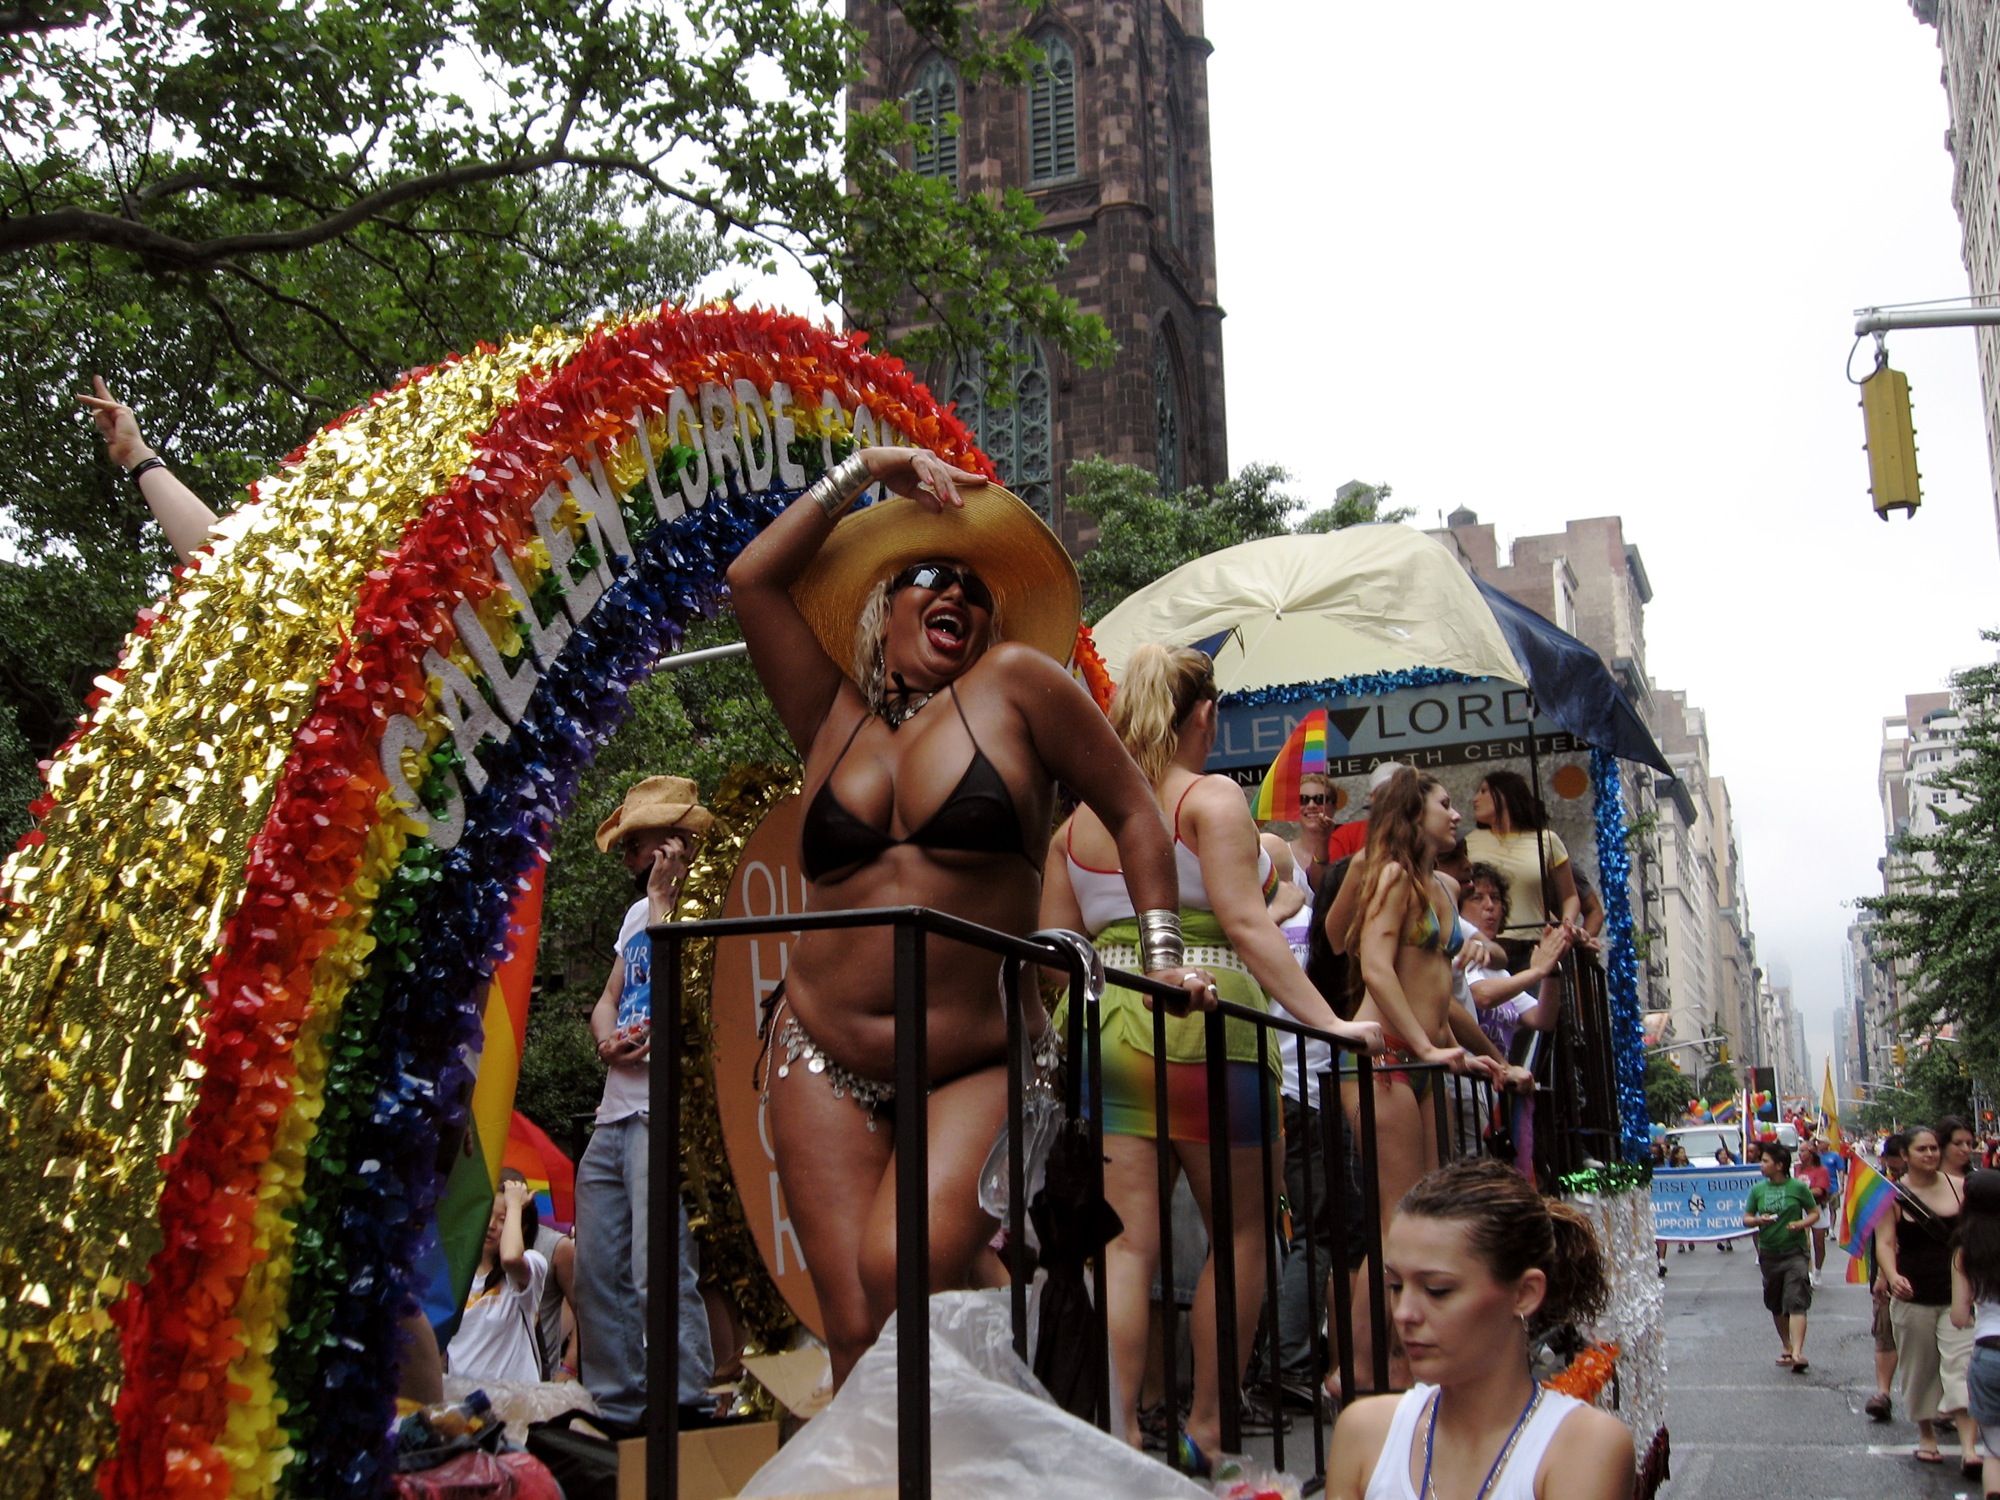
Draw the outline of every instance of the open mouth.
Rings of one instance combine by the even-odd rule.
[[[953,656],[963,651],[969,642],[971,623],[966,612],[953,604],[940,604],[924,615],[924,626],[927,638],[934,649]]]

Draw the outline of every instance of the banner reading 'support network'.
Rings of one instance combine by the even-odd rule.
[[[1763,1176],[1756,1167],[1731,1167],[1723,1168],[1655,1168],[1651,1179],[1656,1237],[1662,1240],[1709,1241],[1738,1237],[1753,1233],[1742,1222],[1749,1190]]]

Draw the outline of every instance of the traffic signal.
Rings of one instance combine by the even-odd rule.
[[[1891,1053],[1892,1059],[1896,1066],[1900,1068],[1906,1066],[1907,1060],[1907,1050],[1903,1043],[1892,1044]]]
[[[1860,385],[1873,503],[1877,514],[1886,521],[1890,510],[1901,509],[1912,515],[1920,503],[1919,476],[1908,382],[1906,376],[1883,363]]]
[[[1730,1060],[1730,1053],[1728,1043],[1724,1041],[1718,1045],[1716,1060],[1718,1065],[1728,1064]]]

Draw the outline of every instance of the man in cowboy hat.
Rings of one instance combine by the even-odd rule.
[[[594,1131],[576,1170],[577,1237],[575,1298],[580,1340],[581,1378],[605,1420],[618,1427],[641,1425],[645,1414],[651,955],[647,927],[670,919],[694,846],[713,821],[692,780],[658,775],[639,782],[595,833],[599,850],[618,855],[640,893],[621,924],[613,967],[590,1019],[598,1055],[609,1067]],[[678,1214],[683,1264],[679,1291],[679,1403],[699,1403],[714,1368],[706,1315],[697,1287],[695,1249],[683,1203]]]

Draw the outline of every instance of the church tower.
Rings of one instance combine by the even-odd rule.
[[[1058,277],[1057,288],[1104,321],[1120,347],[1113,361],[1085,371],[1031,337],[1017,346],[1011,406],[990,401],[983,368],[954,366],[921,371],[940,399],[953,400],[1010,487],[1039,509],[1073,549],[1088,543],[1096,528],[1087,516],[1066,511],[1063,488],[1070,463],[1093,454],[1154,471],[1166,492],[1227,478],[1220,307],[1217,303],[1206,63],[1201,0],[1052,0],[1025,25],[1047,57],[1024,88],[988,77],[970,86],[904,22],[899,7],[876,0],[848,0],[848,20],[867,35],[858,107],[898,97],[920,119],[962,118],[957,139],[941,133],[910,165],[950,181],[961,195],[1017,188],[1033,199],[1051,236],[1086,235]],[[1011,0],[979,0],[980,23],[993,32],[1022,27],[1024,14]]]

